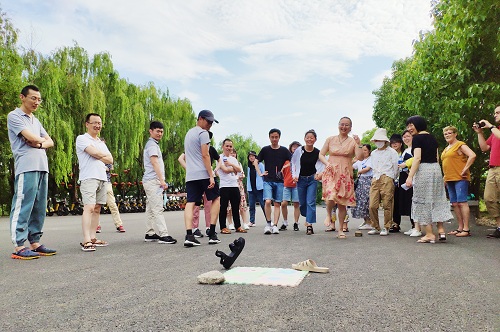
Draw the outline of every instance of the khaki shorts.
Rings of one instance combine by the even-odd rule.
[[[99,204],[103,205],[106,204],[107,198],[107,185],[106,187],[107,182],[102,180],[94,179],[87,179],[81,181],[80,185],[80,189],[82,196],[82,201],[84,205],[95,204]]]

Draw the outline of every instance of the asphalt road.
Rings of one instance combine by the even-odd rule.
[[[144,242],[144,214],[122,214],[126,233],[116,233],[109,215],[101,216],[102,232],[99,237],[110,242],[110,246],[91,253],[81,252],[79,244],[81,240],[80,216],[47,217],[42,243],[58,250],[58,255],[30,261],[10,259],[12,248],[9,237],[9,223],[7,218],[0,218],[0,331],[500,331],[500,239],[486,239],[488,228],[472,225],[472,238],[448,237],[447,243],[417,244],[415,239],[401,234],[391,234],[387,237],[373,236],[354,237],[354,230],[361,220],[352,219],[347,239],[337,239],[333,233],[325,233],[322,222],[318,223],[312,236],[306,236],[302,217],[300,232],[289,230],[276,235],[263,235],[263,217],[258,214],[257,226],[245,235],[246,247],[233,266],[290,268],[292,264],[310,258],[331,269],[329,274],[310,274],[296,288],[244,285],[199,285],[196,276],[211,270],[224,271],[214,253],[216,248],[229,253],[228,245],[239,235],[219,235],[222,244],[208,246],[206,236],[199,247],[184,248],[183,212],[164,212],[170,234],[180,242],[174,245]],[[318,220],[323,220],[326,210],[318,206]],[[403,231],[409,227],[409,220],[403,219]],[[449,224],[447,230],[453,230],[457,224]]]

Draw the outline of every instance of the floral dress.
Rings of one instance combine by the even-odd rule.
[[[356,206],[354,186],[352,160],[355,154],[356,142],[351,136],[341,140],[339,136],[331,136],[326,140],[325,145],[328,145],[328,161],[333,167],[329,170],[325,169],[322,179],[322,196],[323,200],[331,200],[339,204],[346,206]]]

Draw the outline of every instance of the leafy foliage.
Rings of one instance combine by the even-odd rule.
[[[429,124],[428,130],[436,136],[443,148],[445,144],[442,134],[442,128],[449,125],[457,127],[459,131],[459,137],[475,150],[479,151],[476,134],[470,128],[474,122],[483,119],[491,119],[491,113],[500,100],[500,12],[500,3],[495,0],[472,1],[464,0],[433,1],[434,30],[420,35],[418,40],[414,42],[414,51],[413,56],[393,62],[391,77],[385,79],[381,88],[374,92],[376,99],[373,118],[378,127],[384,127],[390,132],[401,132],[404,128],[406,119],[413,115],[420,115],[426,118]],[[481,175],[484,171],[487,155],[478,153],[478,158],[472,168],[472,176],[473,192],[478,195]]]

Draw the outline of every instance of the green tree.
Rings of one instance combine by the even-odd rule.
[[[386,128],[390,132],[399,132],[404,129],[406,117],[417,114],[425,117],[429,124],[429,131],[437,137],[442,147],[445,145],[441,129],[450,124],[458,127],[460,139],[479,152],[476,135],[470,128],[474,122],[482,118],[491,119],[491,112],[500,99],[500,27],[500,3],[494,0],[472,1],[460,0],[436,1],[432,13],[434,17],[434,30],[420,35],[418,40],[414,42],[414,54],[410,57],[394,62],[391,77],[385,79],[381,88],[374,92],[376,97],[373,118],[377,126]],[[486,154],[478,153],[478,157],[471,170],[473,191],[477,196],[485,164]]]

